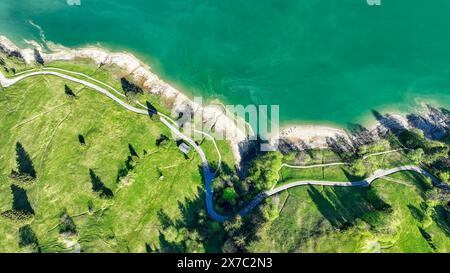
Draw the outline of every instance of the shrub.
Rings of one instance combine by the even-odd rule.
[[[408,153],[408,154],[412,161],[416,164],[420,164],[424,157],[424,152],[422,148],[418,148],[418,149],[413,150]]]
[[[433,187],[433,182],[431,178],[429,177],[425,177],[423,180],[423,185],[426,190],[432,189]]]
[[[439,178],[442,182],[447,183],[449,183],[450,175],[450,173],[448,172],[442,171],[444,172],[440,172],[439,174]]]
[[[40,252],[38,240],[30,225],[25,225],[19,229],[19,247],[21,247],[32,246],[35,251]]]
[[[162,134],[161,133],[159,137],[156,141],[156,145],[159,147],[165,147],[170,143],[170,139],[166,136]]]
[[[85,145],[86,145],[85,139],[83,135],[79,134],[78,137],[79,143],[84,146]]]
[[[232,205],[235,205],[236,203],[237,194],[234,188],[232,187],[228,187],[224,189],[222,197],[225,202],[227,202]]]
[[[65,93],[69,98],[73,98],[76,97],[76,96],[72,89],[67,85],[64,86],[65,92]]]
[[[60,223],[59,230],[60,234],[63,234],[74,235],[77,233],[76,226],[73,220],[69,215],[65,209],[61,214],[60,217]]]
[[[415,129],[411,129],[413,130],[407,130],[403,132],[399,135],[399,139],[402,144],[408,148],[412,149],[416,149],[420,148],[424,149],[428,146],[427,145],[424,135],[422,131]]]
[[[29,213],[25,211],[21,211],[15,210],[11,209],[13,210],[8,210],[4,212],[1,214],[2,216],[3,217],[10,220],[17,221],[27,220],[33,217],[33,214]]]
[[[271,188],[279,179],[279,171],[281,167],[282,163],[282,153],[278,152],[270,152],[264,155],[259,157],[252,161],[249,170],[249,175],[247,179],[247,182],[254,186],[257,191],[259,191]]]

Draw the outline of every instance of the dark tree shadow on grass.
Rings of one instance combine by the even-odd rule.
[[[151,246],[150,244],[146,243],[145,242],[145,247],[146,253],[154,253],[155,252]]]
[[[133,171],[140,157],[135,149],[132,144],[128,144],[128,149],[130,154],[119,169],[116,178],[116,182],[120,182],[122,178],[126,177],[131,171]],[[144,151],[144,155],[148,154],[147,153],[145,149]]]
[[[410,212],[414,219],[415,219],[419,222],[422,223],[425,217],[424,213],[418,208],[410,204],[407,205],[407,206]]]
[[[223,240],[223,230],[219,224],[219,230],[212,228],[214,221],[210,218],[206,211],[204,198],[205,194],[204,190],[199,187],[195,198],[177,202],[181,216],[177,219],[172,219],[162,210],[158,211],[158,219],[161,226],[159,237],[160,248],[148,248],[153,252],[171,252],[180,253],[193,250],[189,248],[189,241],[202,245],[207,252],[216,251],[220,250],[221,244]],[[181,234],[178,236],[184,236],[183,240],[174,242],[167,239],[165,232],[170,229],[175,230]],[[197,233],[198,237],[194,239],[188,236],[192,233]]]
[[[143,92],[142,88],[139,87],[133,83],[129,81],[125,78],[121,78],[121,85],[123,90],[127,96],[132,95],[142,94]]]
[[[24,226],[19,228],[19,247],[21,248],[29,246],[31,246],[34,252],[36,252],[40,253],[41,251],[37,237],[33,231],[30,225],[26,225]]]
[[[149,116],[152,118],[156,115],[157,115],[158,111],[157,110],[150,102],[146,101],[146,108],[147,106]]]
[[[364,176],[360,176],[353,174],[346,169],[345,168],[341,168],[342,171],[346,177],[348,181],[353,182],[361,181],[365,179],[365,177]]]
[[[159,134],[161,135],[157,138],[155,142],[156,146],[161,147],[163,147],[169,144],[170,143],[170,139],[165,135],[163,134]]]
[[[128,144],[128,148],[131,156],[133,156],[139,158],[139,156],[132,144]]]
[[[406,172],[401,173],[406,177],[407,182],[408,181],[412,183],[411,184],[417,187],[418,191],[418,192],[422,198],[425,198],[425,193],[432,188],[432,185],[429,185],[425,180],[426,178],[422,175],[418,173],[410,171]]]
[[[344,230],[354,225],[355,220],[363,217],[365,213],[367,213],[373,210],[372,206],[366,201],[364,191],[368,189],[327,188],[326,187],[322,193],[314,187],[309,187],[307,192],[320,212],[329,222],[335,229]]]
[[[99,176],[98,177],[92,169],[89,169],[90,181],[91,179],[92,186],[92,190],[98,194],[99,194],[100,197],[106,199],[111,199],[114,195],[112,191],[104,185]]]
[[[309,187],[307,191],[310,197],[322,215],[329,221],[332,226],[339,229],[344,221],[341,214],[337,210],[333,204],[320,192],[314,187]]]
[[[20,142],[16,142],[16,155],[17,171],[13,170],[11,173],[10,177],[14,179],[17,179],[26,182],[26,181],[35,180],[37,177],[36,173],[31,157]]]
[[[435,212],[432,217],[433,219],[441,230],[448,236],[446,237],[450,237],[450,209],[446,209],[443,205],[439,205],[435,207]]]
[[[222,162],[220,165],[219,172],[215,175],[218,176],[224,176],[222,175],[228,176],[233,175],[237,175],[236,169],[234,167],[230,167],[227,163]],[[210,170],[212,171],[216,171],[218,168],[219,167],[218,162],[214,161],[210,161],[212,162],[209,162]],[[199,171],[202,171],[200,168]]]
[[[79,134],[78,137],[78,138],[80,145],[85,146],[86,144],[86,143],[85,139],[83,135]]]
[[[15,185],[11,185],[11,189],[13,196],[13,200],[12,209],[16,211],[20,211],[29,214],[34,214],[34,211],[28,199],[27,191],[22,188]]]
[[[64,86],[65,94],[69,97],[73,98],[76,97],[75,93],[73,91],[69,86],[65,84]]]
[[[388,213],[392,212],[392,207],[379,196],[376,191],[373,187],[371,187],[367,190],[366,195],[366,199],[369,204],[374,208],[379,211],[388,212]]]
[[[37,64],[42,65],[44,65],[44,60],[41,55],[39,51],[36,49],[34,49],[34,58]]]
[[[159,222],[160,223],[162,228],[165,229],[169,228],[169,227],[174,225],[174,223],[170,217],[165,213],[163,209],[160,209],[157,213],[158,218]]]
[[[186,247],[185,242],[181,241],[182,242],[171,242],[167,240],[165,235],[164,234],[160,232],[159,235],[159,237],[160,249],[156,250],[156,252],[167,253],[184,253],[186,249]]]
[[[75,223],[73,220],[73,219],[68,213],[66,209],[64,209],[60,216],[60,221],[59,230],[60,234],[65,234],[71,236],[76,235],[77,233],[77,228]]]
[[[419,231],[422,236],[427,242],[429,246],[433,251],[433,252],[437,250],[436,245],[435,247],[434,243],[432,239],[432,236],[423,229],[424,228],[418,227]]]
[[[34,216],[34,211],[28,199],[26,191],[20,187],[11,184],[11,189],[13,196],[12,205],[12,209],[6,211],[1,214],[5,218],[13,220],[25,220],[30,218]]]
[[[126,177],[134,168],[133,164],[133,160],[132,156],[128,156],[126,160],[125,160],[123,164],[119,169],[116,178],[116,182],[120,182],[122,178]]]

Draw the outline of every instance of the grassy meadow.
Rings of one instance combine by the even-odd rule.
[[[337,252],[349,253],[370,252],[404,252],[409,253],[450,252],[450,216],[442,204],[447,201],[436,202],[431,196],[436,192],[422,175],[412,172],[402,172],[375,181],[370,188],[350,188],[318,186],[307,186],[289,189],[268,201],[275,204],[278,211],[278,217],[265,223],[258,232],[257,237],[248,248],[250,252]],[[302,169],[282,168],[277,186],[290,182],[302,180],[358,181],[371,174],[378,168],[387,169],[402,165],[415,164],[400,151],[391,153],[369,157],[363,160],[365,175],[355,175],[354,164]],[[322,161],[331,162],[324,157]]]
[[[35,216],[22,220],[13,220],[0,217],[0,234],[7,237],[0,240],[0,252],[28,252],[30,247],[19,247],[20,228],[29,225],[34,233],[42,252],[68,252],[80,247],[83,252],[140,252],[161,250],[168,241],[163,238],[168,220],[182,224],[186,219],[194,217],[203,206],[203,185],[198,166],[201,161],[192,150],[187,158],[179,151],[173,139],[161,147],[155,143],[162,133],[170,138],[171,133],[164,125],[145,116],[130,112],[98,92],[53,76],[38,76],[21,81],[14,86],[0,90],[0,213],[24,205],[32,208]],[[77,62],[57,62],[48,65],[81,72],[108,83],[120,90],[120,80],[115,76],[121,73],[118,68],[110,67],[99,69],[91,63],[81,60]],[[25,182],[10,178],[11,171],[17,169],[16,155],[17,145],[21,146],[28,155],[37,176],[36,180]],[[73,219],[77,231],[68,238],[60,232],[61,216],[64,211]],[[209,244],[202,245],[197,251],[219,251],[213,239]],[[65,84],[74,92],[75,97],[66,96]],[[204,146],[209,148],[213,145],[205,140]],[[17,194],[17,187],[23,189],[22,194]],[[157,104],[158,111],[163,108]]]
[[[399,173],[375,181],[370,188],[347,188],[316,186],[292,188],[266,200],[265,204],[255,209],[243,223],[230,221],[222,225],[211,220],[205,210],[204,187],[199,167],[200,159],[193,150],[186,156],[180,152],[169,130],[155,118],[130,112],[98,92],[53,76],[35,76],[0,91],[0,252],[214,252],[239,250],[253,252],[450,252],[450,218],[439,193],[433,190],[423,176],[412,173]],[[343,165],[304,169],[281,168],[278,174],[272,169],[282,164],[255,164],[256,176],[238,179],[233,168],[234,162],[230,146],[224,141],[217,141],[223,164],[215,185],[227,194],[225,201],[236,201],[229,207],[246,205],[253,197],[246,195],[253,185],[265,180],[276,179],[275,186],[300,180],[359,181],[381,168],[385,169],[416,163],[403,151],[365,157],[369,153],[395,149],[386,141],[369,147],[348,165]],[[52,62],[45,66],[83,72],[122,91],[121,79],[128,76],[120,68],[113,66],[98,67],[85,59],[71,62]],[[337,162],[349,155],[335,153],[330,150],[313,150],[295,155],[285,155],[282,162],[307,165]],[[130,104],[148,102],[162,113],[169,114],[168,108],[154,95],[145,93],[128,100]],[[212,141],[205,138],[199,142],[212,166],[216,168],[219,158]],[[3,56],[5,66],[14,67],[16,74],[34,67]],[[277,157],[263,157],[258,160],[276,161]],[[4,75],[13,76],[14,72],[10,70]],[[81,76],[73,74],[76,78],[87,79]],[[257,215],[262,212],[264,220]],[[216,208],[221,209],[217,201]]]

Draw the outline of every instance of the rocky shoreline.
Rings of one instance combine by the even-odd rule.
[[[213,124],[215,132],[227,132],[230,137],[226,139],[231,145],[234,157],[236,162],[240,162],[242,153],[246,146],[248,141],[248,133],[243,131],[236,125],[236,121],[225,115],[219,107],[215,105],[202,106],[193,101],[181,92],[177,90],[162,80],[155,74],[151,72],[151,68],[143,63],[133,55],[127,52],[111,52],[107,49],[91,46],[76,49],[72,49],[49,43],[47,45],[49,52],[44,51],[39,44],[32,41],[26,41],[34,48],[20,48],[11,41],[6,36],[0,36],[0,51],[17,58],[21,59],[28,64],[36,63],[36,49],[43,62],[48,63],[55,61],[72,61],[78,59],[89,59],[99,66],[106,65],[115,65],[122,69],[136,82],[140,83],[143,89],[156,95],[168,105],[173,114],[189,112],[203,117],[204,126]]]
[[[382,138],[389,132],[396,134],[406,130],[417,129],[423,132],[425,137],[429,139],[438,140],[444,138],[450,131],[450,111],[446,109],[426,104],[416,108],[415,113],[403,114],[387,114],[383,115],[376,111],[372,112],[376,120],[375,124],[370,127],[366,128],[360,125],[354,125],[352,129],[346,130],[331,127],[310,125],[304,126],[293,125],[282,130],[278,138],[280,142],[278,147],[282,152],[287,153],[292,150],[305,150],[317,148],[331,148],[337,151],[349,152],[354,151],[360,146],[373,143]]]
[[[193,114],[200,114],[205,124],[213,124],[214,131],[232,133],[227,139],[231,146],[237,166],[250,146],[249,136],[254,133],[242,131],[235,120],[227,116],[219,106],[215,105],[202,106],[193,101],[184,94],[162,80],[152,72],[150,67],[146,65],[133,55],[127,52],[113,52],[97,46],[90,46],[76,49],[72,49],[50,43],[47,44],[48,51],[42,49],[40,45],[32,41],[27,41],[31,48],[21,49],[4,36],[0,36],[0,51],[20,59],[29,64],[37,62],[36,55],[40,56],[42,62],[49,63],[55,61],[72,61],[78,59],[90,59],[99,66],[106,65],[116,65],[122,69],[136,82],[140,83],[143,89],[158,96],[170,109],[174,115],[189,111]],[[347,150],[353,149],[359,145],[365,144],[375,141],[390,131],[394,132],[414,128],[421,129],[428,138],[437,139],[444,137],[450,129],[450,112],[445,109],[425,105],[412,114],[391,114],[383,115],[377,112],[373,112],[377,122],[369,128],[365,128],[359,125],[349,130],[326,126],[294,124],[283,129],[277,134],[271,136],[271,143],[275,145],[278,140],[280,151],[285,152],[290,149],[300,150],[332,147]]]

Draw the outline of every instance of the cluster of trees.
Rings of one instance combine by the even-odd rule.
[[[248,247],[254,242],[259,240],[258,233],[262,226],[275,219],[279,213],[277,207],[270,202],[264,202],[250,214],[244,217],[236,215],[229,220],[224,222],[223,226],[226,234],[225,240],[222,247],[222,251],[225,253],[248,252]]]
[[[68,235],[69,236],[73,236],[77,234],[77,229],[75,223],[68,213],[66,209],[64,209],[60,216],[60,220],[59,229],[60,234]]]
[[[442,141],[429,140],[425,138],[423,132],[417,129],[414,129],[405,131],[400,134],[398,139],[408,149],[408,154],[409,158],[418,164],[424,164],[443,182],[448,183],[450,182],[450,172],[449,145],[445,142],[450,136],[448,136]]]
[[[41,251],[37,237],[33,231],[30,225],[26,225],[19,228],[19,247],[23,248],[26,247],[30,247],[34,253],[35,252],[40,253]]]
[[[123,77],[122,79],[121,77],[121,84],[122,88],[124,91],[126,96],[130,98],[134,98],[135,96],[139,94],[143,94],[143,92],[142,88],[141,88]]]
[[[224,238],[223,228],[221,224],[211,219],[206,211],[204,204],[204,191],[198,188],[198,197],[191,200],[187,200],[183,203],[179,202],[180,216],[172,220],[162,209],[158,213],[158,218],[160,225],[159,246],[154,246],[146,245],[147,252],[180,252],[195,253],[208,251],[219,251],[220,245]]]
[[[249,173],[248,177],[246,178],[246,182],[253,187],[255,191],[259,193],[264,190],[268,190],[278,182],[279,178],[279,172],[281,168],[282,164],[282,154],[277,151],[275,152],[269,152],[263,155],[258,157],[250,163],[250,166],[248,171]]]
[[[353,163],[349,169],[354,176],[362,178],[377,169],[382,168],[382,157],[371,156],[373,157],[363,157],[373,153],[385,151],[390,148],[402,148],[408,159],[416,165],[424,165],[443,182],[449,182],[450,178],[450,164],[449,153],[450,135],[442,141],[431,140],[427,139],[422,131],[417,129],[403,130],[396,135],[392,133],[388,133],[385,139],[380,140],[373,144],[359,146],[354,156],[349,162]]]
[[[247,173],[248,173],[247,177],[243,178],[238,177],[235,170],[230,169],[227,165],[222,164],[221,170],[214,183],[215,202],[216,210],[222,213],[235,213],[238,211],[255,197],[260,192],[269,189],[277,183],[279,179],[279,173],[282,163],[282,154],[279,152],[269,152],[258,156],[250,162]]]
[[[16,73],[16,69],[12,67],[10,68],[7,67],[6,64],[5,60],[1,57],[0,58],[0,64],[3,68],[5,71],[5,72],[9,73],[10,71],[14,74]]]
[[[227,212],[235,213],[240,207],[242,202],[246,202],[240,197],[243,197],[248,189],[248,185],[242,182],[236,174],[237,173],[227,165],[223,163],[220,170],[213,183],[214,191],[214,201],[215,209],[219,212],[223,214]]]

